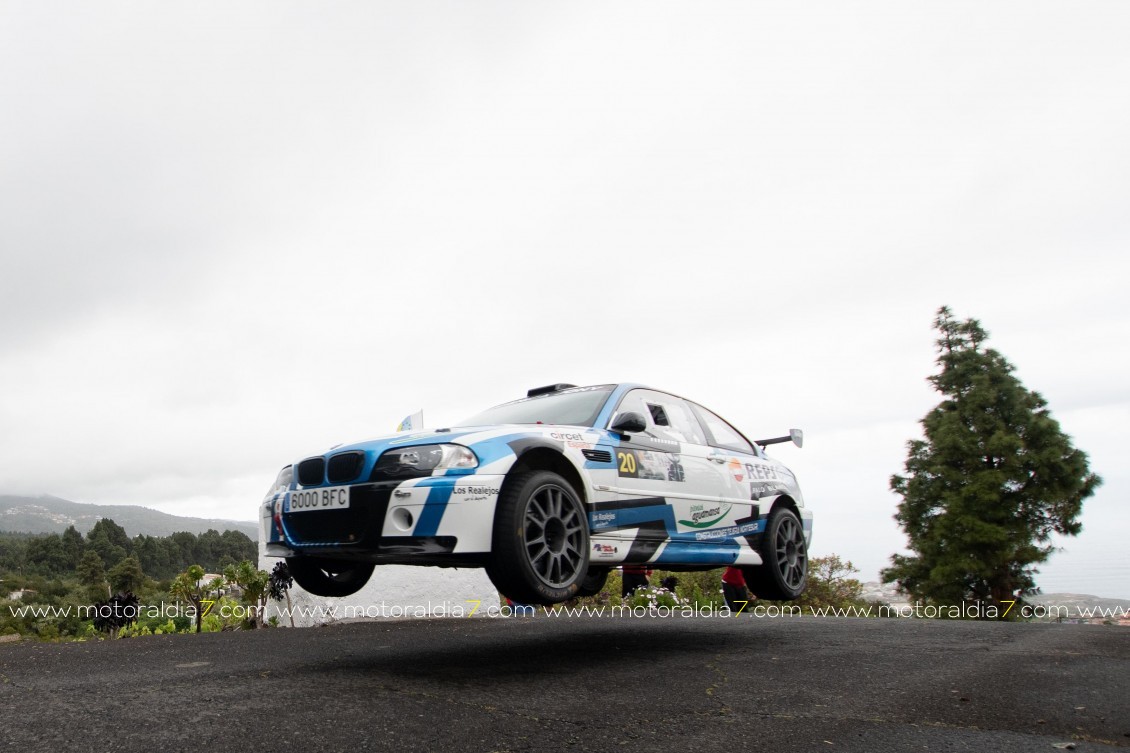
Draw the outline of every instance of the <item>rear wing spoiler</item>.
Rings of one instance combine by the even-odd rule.
[[[787,442],[792,442],[799,448],[803,447],[803,440],[804,438],[803,431],[799,429],[791,429],[788,436],[779,437],[761,440],[757,440],[756,444],[763,446]]]

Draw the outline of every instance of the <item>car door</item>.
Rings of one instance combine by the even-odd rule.
[[[635,389],[626,394],[617,409],[616,416],[630,411],[643,415],[647,430],[623,438],[615,449],[616,477],[614,489],[623,521],[615,535],[633,541],[632,559],[638,559],[645,549],[654,552],[664,541],[715,526],[728,516],[728,507],[722,499],[731,492],[727,468],[717,457],[716,449],[708,445],[704,433],[688,403],[680,398],[653,390]]]
[[[727,470],[725,501],[745,508],[749,511],[741,517],[755,519],[760,517],[762,501],[779,495],[785,488],[775,469],[744,436],[723,419],[700,405],[690,404],[704,429],[713,452],[712,457],[724,465]]]

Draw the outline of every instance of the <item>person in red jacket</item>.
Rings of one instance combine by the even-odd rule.
[[[622,567],[623,574],[622,581],[622,598],[625,599],[632,595],[637,589],[649,586],[649,578],[653,571],[645,565],[633,564],[627,564]]]
[[[736,614],[749,605],[750,597],[742,572],[738,567],[731,566],[726,568],[722,576],[722,590],[727,607]]]

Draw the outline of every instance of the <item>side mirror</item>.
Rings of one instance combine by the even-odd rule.
[[[617,416],[610,426],[611,431],[621,434],[626,434],[639,433],[646,430],[646,420],[642,415],[636,412],[625,412]]]

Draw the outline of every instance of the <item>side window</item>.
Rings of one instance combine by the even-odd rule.
[[[709,434],[710,443],[714,446],[752,455],[757,455],[750,443],[736,430],[718,416],[698,405],[694,405],[694,409]]]
[[[634,412],[643,416],[648,426],[648,433],[652,432],[651,427],[654,421],[643,401],[641,390],[632,390],[623,397],[612,416],[610,423],[615,421],[617,417],[625,413]]]
[[[617,409],[617,413],[636,412],[644,416],[648,424],[648,433],[655,437],[685,443],[706,445],[706,438],[689,405],[684,401],[673,396],[647,390],[632,390],[623,399]]]
[[[696,419],[685,402],[677,398],[657,393],[651,393],[646,396],[644,401],[656,425],[656,433],[663,438],[672,439],[679,442],[702,445],[706,444],[705,437]]]

